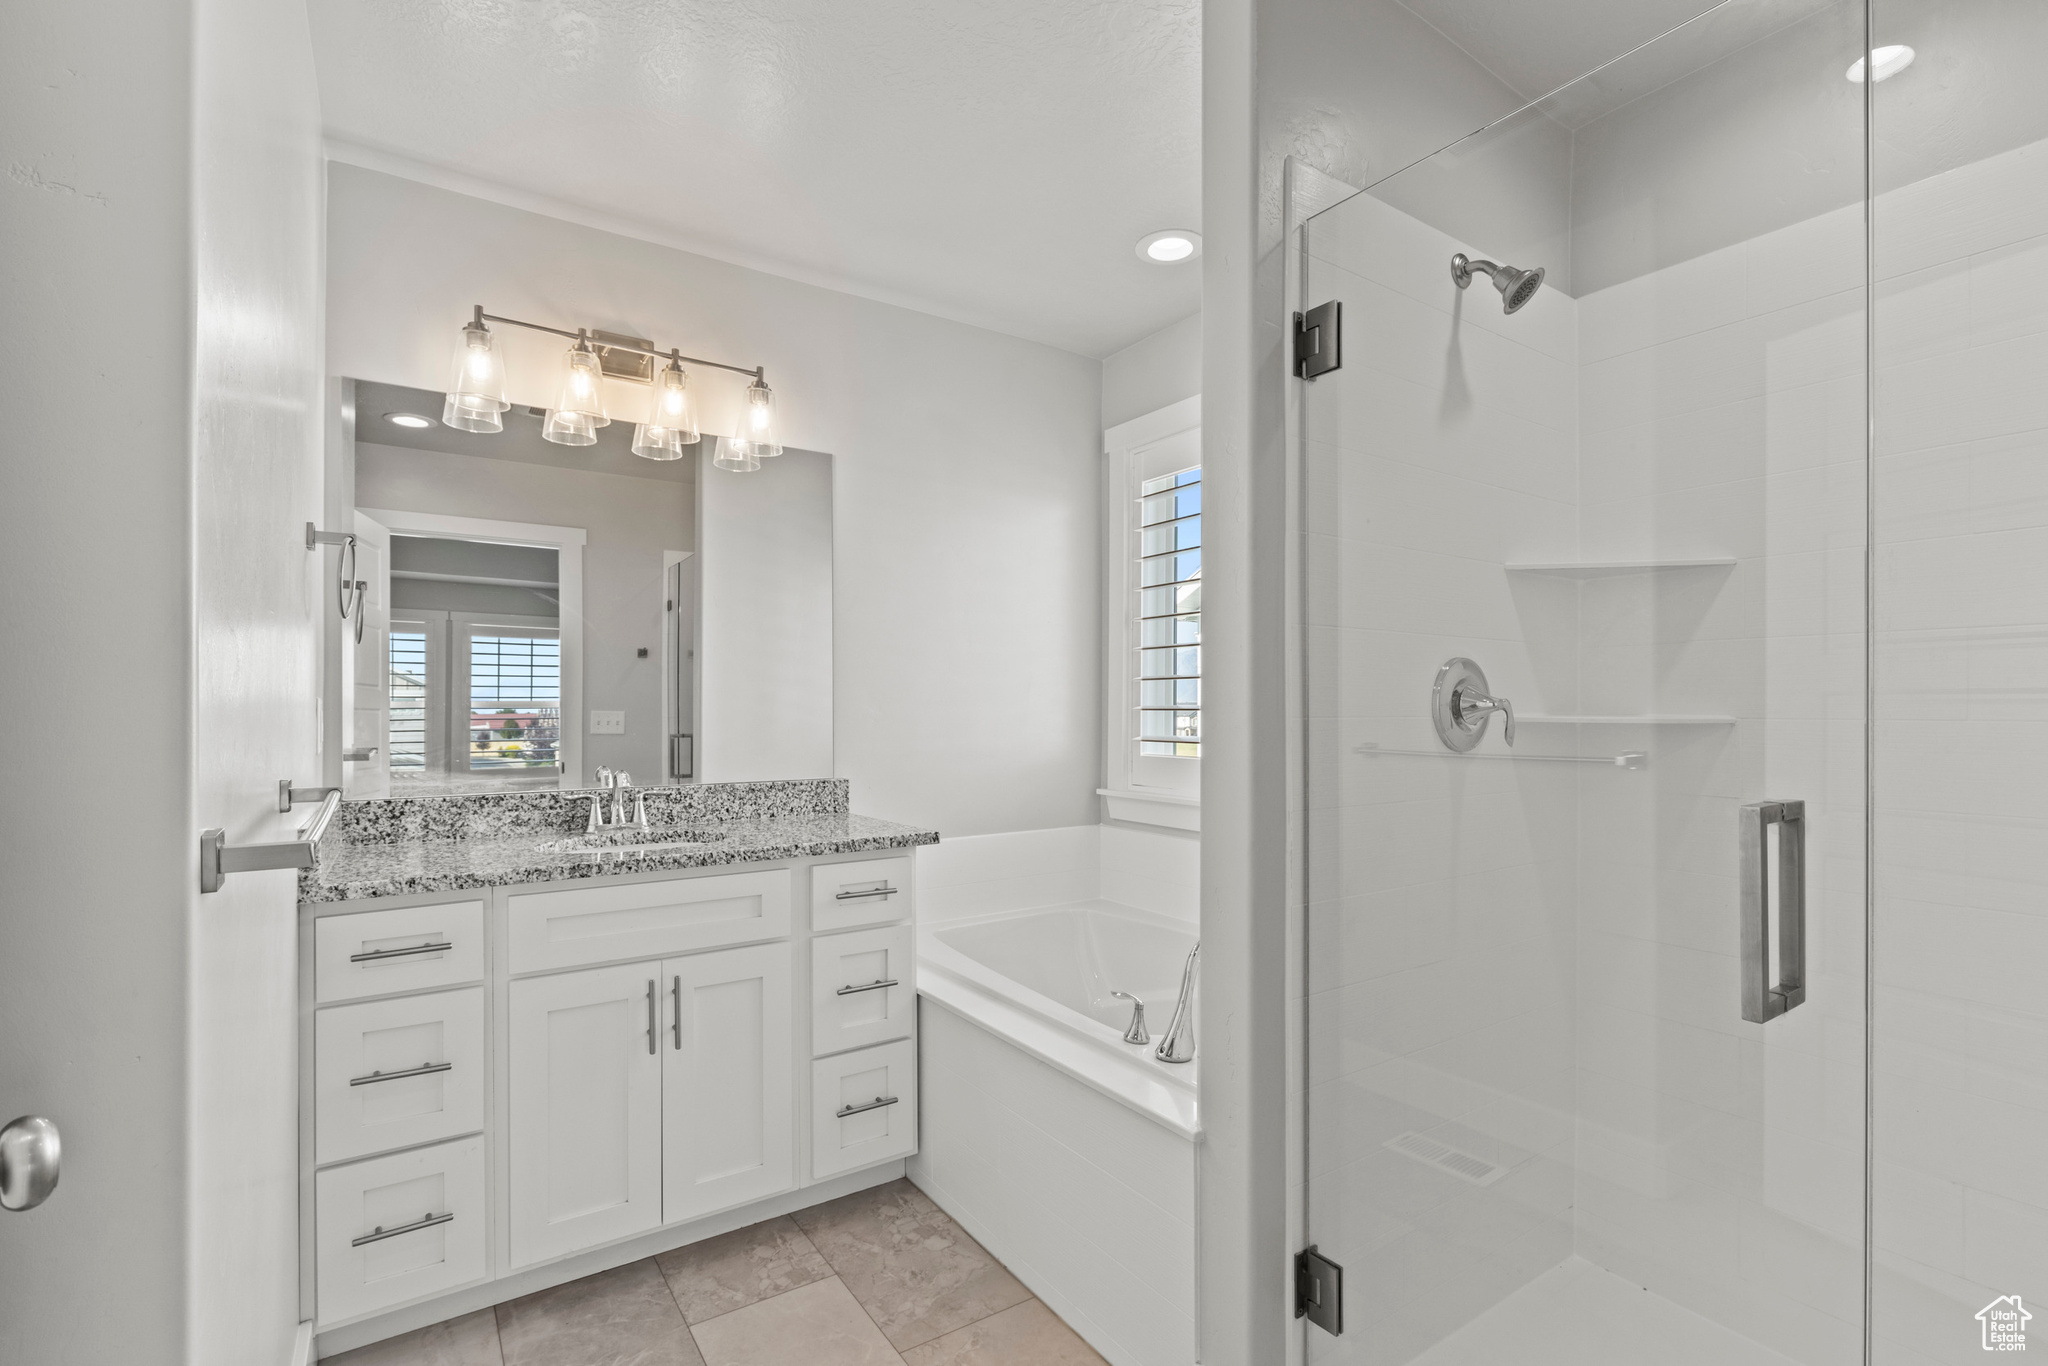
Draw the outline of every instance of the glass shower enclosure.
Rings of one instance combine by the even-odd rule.
[[[1343,1271],[1341,1331],[1305,1330],[1307,1361],[1439,1366],[1935,1362],[1982,1359],[1983,1307],[2048,1292],[2048,820],[2037,794],[2047,729],[2048,518],[2048,371],[2048,303],[2024,279],[2048,257],[2048,100],[2034,93],[2048,45],[2041,5],[1923,0],[1895,5],[1728,3],[1312,216],[1289,239],[1301,303],[1343,310],[1292,396],[1303,1049],[1298,1098],[1304,1240]]]

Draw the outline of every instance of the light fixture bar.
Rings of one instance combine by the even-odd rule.
[[[684,355],[672,350],[648,350],[607,338],[596,344],[608,349],[623,351],[664,360],[678,360],[695,365],[706,366],[753,377],[757,382],[765,382],[765,367],[740,367],[712,360]],[[513,318],[485,313],[481,305],[474,305],[474,316],[477,323],[490,322],[516,326],[577,341],[589,340],[589,330],[571,331]]]

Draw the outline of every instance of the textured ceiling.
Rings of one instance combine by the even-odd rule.
[[[1200,227],[1200,0],[867,0],[309,0],[324,113],[331,138],[626,220],[706,253],[943,314],[1096,357],[1106,354],[1199,308],[1199,265],[1154,266],[1135,258],[1136,238],[1159,227]]]

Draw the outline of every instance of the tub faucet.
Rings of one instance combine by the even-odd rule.
[[[1144,1002],[1136,996],[1122,991],[1112,991],[1111,996],[1130,1000],[1134,1006],[1129,1026],[1122,1036],[1125,1043],[1136,1045],[1144,1045],[1150,1042],[1150,1036],[1146,1023]]]
[[[1193,1060],[1196,1053],[1193,1013],[1193,996],[1200,946],[1199,941],[1187,957],[1177,1005],[1168,1028],[1154,1052],[1154,1057],[1159,1061],[1178,1064]]]

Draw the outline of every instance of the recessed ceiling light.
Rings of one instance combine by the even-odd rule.
[[[1904,45],[1889,45],[1875,48],[1871,52],[1875,81],[1881,82],[1907,68],[1915,59],[1916,53],[1912,47]],[[1851,82],[1860,83],[1864,81],[1865,63],[1860,57],[1847,71],[1846,76]]]
[[[1151,233],[1140,239],[1136,248],[1139,258],[1149,263],[1167,264],[1180,262],[1199,256],[1201,249],[1201,235],[1191,230],[1173,229]]]
[[[421,429],[430,427],[434,424],[432,419],[423,415],[409,412],[385,413],[386,420],[396,425],[408,428]]]

